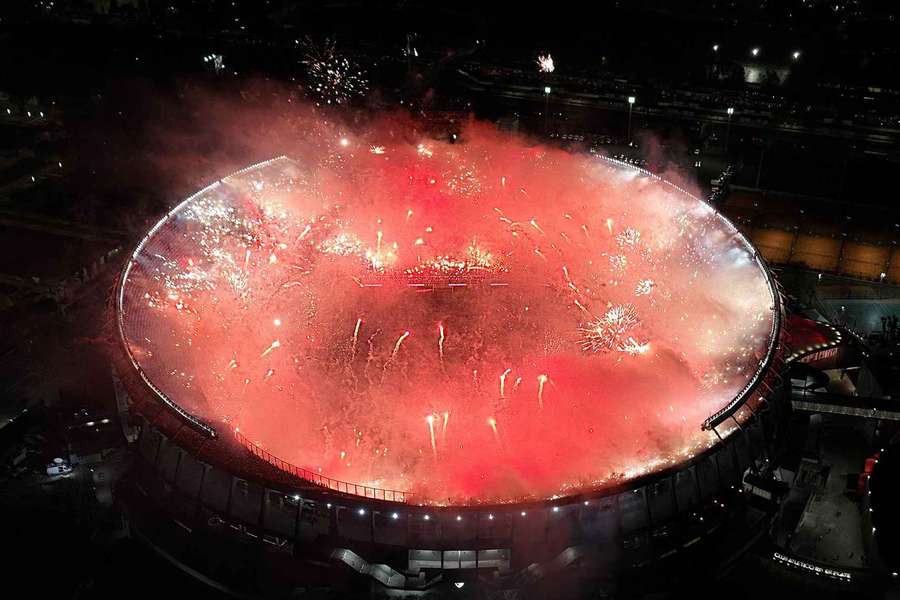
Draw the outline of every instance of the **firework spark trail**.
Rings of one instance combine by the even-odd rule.
[[[439,357],[440,363],[442,370],[444,367],[444,349],[445,331],[442,322],[439,326],[439,337],[438,341]]]
[[[613,233],[613,225],[614,223],[612,218],[607,218],[606,221],[607,228],[611,236]]]
[[[545,384],[549,379],[546,374],[542,374],[537,377],[538,385],[538,399],[539,409],[543,410],[543,393]]]
[[[362,322],[362,318],[358,318],[356,322],[352,339],[351,350],[351,361],[355,358],[359,332]]]
[[[399,352],[401,345],[406,338],[410,335],[410,331],[405,331],[398,339],[395,345],[390,359],[391,361],[395,360]]]
[[[246,392],[248,386],[251,382],[251,378],[248,377],[243,380],[240,396],[241,401],[238,407],[237,413],[235,417],[235,423],[240,423],[242,418],[243,412],[248,403],[244,400]]]
[[[513,385],[513,390],[512,388],[513,395],[516,392],[522,380],[522,376],[518,376],[520,377],[517,377]]]
[[[384,364],[382,371],[382,384],[387,379],[388,370],[395,362],[403,341],[410,335],[410,331],[405,331],[398,339],[389,358]]]
[[[430,414],[426,417],[426,421],[429,429],[430,439],[431,446],[433,455],[436,460],[437,457],[437,447],[434,428],[434,421],[435,419],[434,414]]]
[[[500,441],[498,432],[496,418],[491,417],[486,421],[492,430],[495,441],[499,444]]]
[[[448,410],[443,413],[443,418],[441,436],[441,445],[443,448],[446,444],[446,440],[447,428],[450,414]]]
[[[499,382],[500,398],[505,398],[505,380],[508,375],[511,371],[511,368],[507,368],[499,377]]]
[[[364,374],[371,385],[374,385],[370,374],[370,364],[375,360],[374,339],[380,332],[380,330],[376,330],[367,338],[367,346],[368,350],[364,370]]]
[[[272,343],[261,355],[260,357],[263,358],[270,354],[274,349],[278,348],[282,345],[281,344],[279,340],[276,340],[272,342]]]

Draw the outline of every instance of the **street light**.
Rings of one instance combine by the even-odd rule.
[[[795,61],[799,59],[801,55],[801,53],[799,50],[792,52],[792,57]]]
[[[725,143],[725,152],[727,155],[728,149],[728,145],[730,133],[730,126],[732,117],[734,113],[734,107],[728,107],[726,111],[727,115],[727,121]]]
[[[753,47],[750,52],[753,57],[757,57],[760,51],[760,48],[758,47]]]
[[[715,43],[712,47],[713,52],[718,52],[719,48],[719,44]]]
[[[627,100],[629,107],[628,119],[627,132],[626,138],[629,146],[631,146],[631,130],[632,114],[633,106],[636,101],[636,96],[628,96]]]

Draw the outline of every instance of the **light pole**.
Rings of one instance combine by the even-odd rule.
[[[631,133],[632,111],[636,100],[636,96],[629,96],[627,99],[629,107],[628,117],[627,134],[626,136],[629,147],[631,146]]]
[[[764,163],[766,145],[764,141],[761,146],[759,162],[757,170],[757,174],[756,179],[755,186],[758,190],[760,188],[761,178],[761,174]]]
[[[730,133],[730,127],[732,116],[734,113],[734,107],[728,107],[726,113],[727,111],[727,121],[725,141],[725,152],[727,155],[728,149],[728,145]]]
[[[546,136],[548,127],[549,103],[549,97],[552,90],[550,86],[544,86],[545,104],[545,109],[544,114],[545,118],[544,127],[544,133]]]

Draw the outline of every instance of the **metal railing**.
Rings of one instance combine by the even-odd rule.
[[[317,472],[294,465],[275,456],[250,440],[238,430],[234,430],[235,439],[252,454],[279,469],[310,483],[339,492],[379,500],[413,504],[413,496],[409,492],[379,488],[337,480],[323,475]]]

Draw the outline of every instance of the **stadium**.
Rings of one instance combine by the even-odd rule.
[[[219,180],[178,204],[147,233],[124,267],[114,298],[119,392],[140,420],[139,468],[122,489],[133,530],[186,568],[232,590],[241,575],[258,592],[288,596],[299,586],[394,596],[459,594],[550,588],[560,597],[592,591],[640,593],[677,578],[690,561],[708,560],[711,572],[766,526],[744,489],[745,474],[764,472],[783,429],[784,338],[781,294],[769,269],[742,234],[708,204],[660,177],[614,160],[539,148],[495,133],[473,131],[462,142],[385,143],[362,136],[320,140],[308,154],[259,163]]]

